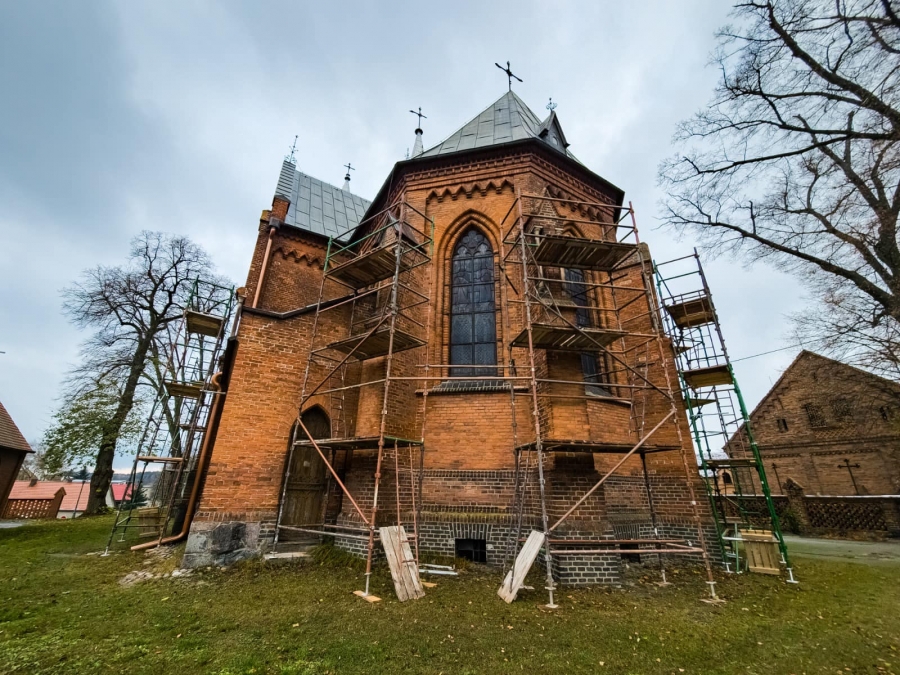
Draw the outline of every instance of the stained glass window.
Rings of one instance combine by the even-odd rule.
[[[480,365],[493,366],[497,363],[496,344],[494,262],[491,245],[482,233],[473,228],[467,231],[457,243],[452,256],[450,358],[450,364],[464,364],[471,367],[451,368],[451,376],[456,377],[493,375],[497,369],[472,367]]]

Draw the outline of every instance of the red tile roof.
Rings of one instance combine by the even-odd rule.
[[[27,452],[33,452],[31,448],[3,405],[0,402],[0,447],[15,450]]]
[[[118,504],[119,501],[130,496],[131,491],[127,483],[111,483],[111,488],[114,501]],[[127,486],[129,489],[126,491]]]
[[[65,492],[59,511],[85,511],[90,491],[89,481],[77,481],[73,482],[63,481],[39,481],[32,486],[30,481],[15,481],[9,499],[52,499],[60,488],[64,488]]]

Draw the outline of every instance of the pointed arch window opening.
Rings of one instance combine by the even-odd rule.
[[[495,375],[497,362],[496,310],[495,297],[494,253],[489,241],[477,228],[472,227],[461,236],[455,245],[451,260],[451,293],[450,364],[463,366],[450,369],[450,377],[477,377]]]
[[[590,306],[584,270],[565,268],[563,272],[564,286],[575,307],[575,324],[579,327],[591,327],[592,323]],[[608,384],[605,372],[605,355],[592,352],[581,352],[580,356],[583,379],[586,384],[584,392],[588,395],[607,397],[613,395],[608,387],[603,385]]]

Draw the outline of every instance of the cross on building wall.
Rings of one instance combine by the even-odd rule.
[[[783,490],[779,477],[777,469],[778,465],[774,462],[770,465],[774,473],[775,479],[780,494]]]
[[[854,488],[855,493],[858,497],[860,493],[854,474],[852,470],[861,468],[861,465],[859,463],[853,464],[850,463],[849,459],[845,458],[842,464],[837,465],[838,468],[843,468],[848,470],[849,475]]]

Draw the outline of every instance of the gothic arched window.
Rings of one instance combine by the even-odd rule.
[[[451,292],[450,364],[462,364],[468,366],[493,366],[497,364],[495,304],[494,267],[493,251],[487,238],[477,229],[473,228],[465,232],[455,246],[452,257]],[[495,375],[495,368],[464,367],[451,369],[451,377]]]
[[[591,327],[592,323],[588,291],[589,286],[586,282],[586,278],[583,270],[566,268],[564,272],[565,285],[571,299],[576,306],[575,315],[577,327]],[[598,396],[611,396],[610,392],[606,387],[598,386],[606,381],[601,363],[605,360],[603,356],[593,352],[582,352],[580,356],[584,382],[588,383],[585,389],[587,394]]]

